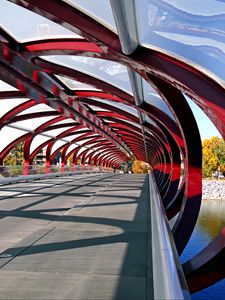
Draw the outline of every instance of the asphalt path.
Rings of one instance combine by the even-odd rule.
[[[0,299],[122,299],[126,300],[151,299],[152,295],[152,286],[151,263],[151,247],[149,247],[150,234],[149,225],[149,194],[148,181],[146,175],[112,174],[94,174],[82,175],[34,181],[1,186],[0,193]]]

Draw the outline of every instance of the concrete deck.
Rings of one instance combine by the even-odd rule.
[[[151,267],[151,256],[149,218],[149,196],[148,181],[145,175],[107,174],[103,176],[93,175],[84,175],[35,181],[4,186],[0,187],[0,232],[1,236],[0,245],[0,299],[122,299],[127,300],[152,299],[153,295]]]

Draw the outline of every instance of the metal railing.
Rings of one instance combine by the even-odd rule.
[[[77,174],[88,173],[112,173],[114,169],[97,166],[86,166],[82,165],[70,166],[52,165],[48,166],[44,165],[31,165],[27,166],[20,165],[16,166],[0,166],[0,184],[5,184],[13,182],[25,181],[46,178],[64,176],[68,176]]]
[[[152,173],[149,174],[150,196],[151,218],[152,246],[152,253],[153,275],[154,295],[154,299],[164,299],[176,300],[187,299],[191,299],[186,282],[186,280],[181,266],[172,235],[161,199],[154,177]]]

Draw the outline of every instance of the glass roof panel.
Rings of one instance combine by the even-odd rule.
[[[99,154],[98,159],[104,157],[105,155],[105,151],[103,150],[104,151],[100,151],[100,156]],[[106,155],[109,155],[109,153],[106,153]]]
[[[0,102],[0,117],[1,117],[14,108],[23,103],[27,101],[28,101],[28,99],[24,99],[18,98],[16,99],[1,99]]]
[[[121,103],[121,102],[106,100],[94,97],[91,98],[99,102],[99,107],[100,107],[102,102],[103,103],[110,105],[110,106],[118,108],[131,114],[135,116],[139,116],[137,115],[137,111],[134,107]],[[99,108],[99,110],[103,111],[103,109]]]
[[[66,155],[71,151],[79,146],[75,145],[76,144],[71,144],[68,148],[66,152]]]
[[[79,155],[85,150],[87,149],[83,147],[79,150],[78,149],[77,155]]]
[[[153,125],[156,126],[157,126],[155,122],[147,115],[144,114],[144,118],[147,123],[148,121],[148,123]]]
[[[221,78],[225,81],[225,22],[220,21],[225,18],[225,2],[217,0],[198,1],[192,0],[161,0],[157,1],[153,0],[136,1],[137,21],[138,26],[139,38],[141,44],[165,51],[177,57],[181,57],[189,62],[207,69]]]
[[[91,140],[95,137],[97,136],[93,133],[93,136],[90,138],[88,138],[84,140],[77,141],[76,144],[81,145]]]
[[[54,119],[56,117],[54,116],[47,117],[43,117],[39,116],[41,117],[25,120],[17,122],[14,122],[13,125],[15,125],[22,129],[27,130],[32,132],[33,131],[41,125],[45,123],[50,120]]]
[[[21,130],[16,129],[6,126],[5,126],[1,129],[0,134],[0,141],[1,139],[0,147],[0,151],[1,151],[12,142],[21,136],[25,134],[26,134],[26,132]]]
[[[80,132],[76,130],[73,135],[69,136],[70,137],[65,137],[65,139],[70,139],[70,141],[79,137],[85,134],[83,133],[78,133]]]
[[[90,144],[85,147],[90,148],[92,148],[90,149],[95,148],[93,146],[97,144],[99,141],[95,141],[97,142]]]
[[[77,137],[79,136],[76,136],[74,133],[74,135],[62,138],[65,140],[69,142],[70,142],[76,138]]]
[[[38,147],[43,143],[49,140],[50,140],[50,138],[42,135],[37,135],[37,137],[36,135],[32,141],[30,148],[30,153],[31,153]]]
[[[58,124],[62,124],[73,123],[73,121],[75,126],[76,123],[73,119],[69,118],[62,120],[54,124],[60,125]]]
[[[93,152],[93,150],[91,148],[86,154],[86,156]]]
[[[55,137],[57,136],[61,133],[62,133],[70,128],[74,127],[73,126],[69,126],[67,127],[59,128],[51,130],[44,132],[48,135],[50,135]]]
[[[12,86],[1,80],[0,81],[0,92],[5,91],[18,91],[18,89],[17,89]]]
[[[135,108],[125,104],[118,102],[113,102],[114,106],[121,109],[121,110],[125,110],[124,111],[129,113],[137,117],[138,116],[137,111]]]
[[[47,56],[41,56],[41,58],[54,63],[80,71],[83,73],[87,74],[113,85],[125,91],[130,94],[132,94],[132,91],[128,73],[127,68],[121,64],[115,62],[97,58],[80,56],[76,56],[70,55],[71,56],[61,55],[51,55]]]
[[[54,111],[56,110],[44,104],[39,104],[37,105],[36,105],[18,114],[19,115],[21,115],[33,113],[43,112],[50,111]]]
[[[66,144],[67,142],[66,141],[58,140],[54,143],[54,144],[51,150],[51,154],[52,154],[58,149],[62,146]]]
[[[127,120],[123,120],[123,122],[125,122],[139,128],[141,128],[141,125],[135,122]],[[121,119],[117,118],[119,124],[119,120]],[[128,126],[129,126],[129,125],[128,124]]]
[[[169,116],[174,120],[174,118],[168,106],[165,102],[155,91],[151,86],[151,85],[146,82],[146,81],[142,79],[142,83],[144,96],[144,100],[145,102],[154,106],[161,110],[166,114]]]
[[[107,123],[115,123],[115,121],[107,120],[109,119],[102,118],[103,121]]]
[[[94,151],[95,149],[96,153],[98,152],[99,153],[100,153],[105,150],[98,150],[97,152],[96,150],[100,148],[101,147],[103,146],[101,145],[100,145],[96,147],[93,147]]]
[[[48,38],[61,38],[59,37],[68,38],[81,38],[80,36],[69,30],[35,13],[24,8],[9,2],[5,0],[0,0],[0,26],[17,40],[21,42],[25,42],[31,40],[36,40]]]
[[[109,112],[109,110],[101,108],[102,107],[92,105],[88,105],[92,110],[96,112],[101,111]]]
[[[54,75],[60,80],[70,89],[73,90],[86,90],[101,91],[101,90],[96,88],[93,86],[86,84],[80,82],[63,76],[59,75]]]
[[[86,14],[95,19],[112,30],[116,32],[116,27],[115,23],[110,4],[109,0],[94,0],[96,1],[90,0],[64,0],[64,2],[66,2],[82,11]],[[104,4],[104,8],[103,10],[103,6]]]

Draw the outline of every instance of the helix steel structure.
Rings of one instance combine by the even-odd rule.
[[[221,21],[225,18],[225,4],[221,2],[216,5],[209,0],[194,7],[190,1],[182,1],[178,4],[169,0],[117,1],[92,1],[70,0],[66,1],[54,0],[39,1],[35,0],[1,0],[0,25],[0,106],[1,110],[0,135],[1,141],[0,164],[4,164],[4,159],[15,145],[24,140],[24,152],[25,166],[32,165],[35,156],[41,149],[46,148],[46,164],[49,165],[60,152],[63,166],[71,155],[74,166],[80,159],[82,164],[99,165],[118,168],[123,162],[136,159],[148,162],[152,168],[162,199],[168,219],[178,216],[172,230],[178,254],[182,253],[190,238],[197,220],[201,202],[202,186],[201,166],[202,160],[201,141],[197,124],[187,99],[191,99],[200,107],[216,126],[224,138],[225,134],[225,92],[224,88],[225,72],[224,60],[225,28]],[[187,262],[183,266],[189,288],[192,293],[210,285],[224,277],[224,229],[220,235],[200,253]]]

